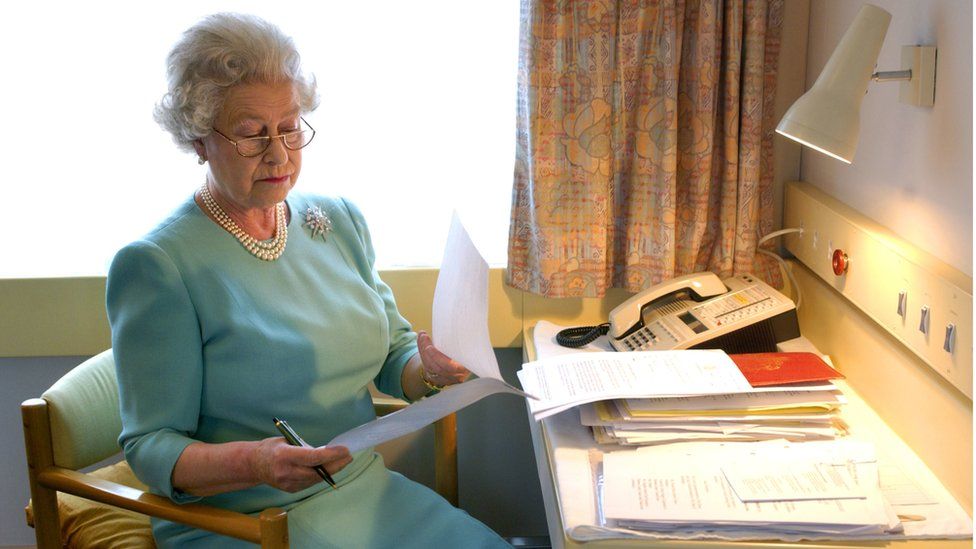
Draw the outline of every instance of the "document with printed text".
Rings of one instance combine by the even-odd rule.
[[[632,527],[669,528],[679,524],[709,523],[814,532],[883,533],[897,526],[898,520],[881,495],[876,462],[851,462],[858,470],[859,483],[849,477],[844,480],[861,492],[861,498],[829,499],[744,501],[729,482],[715,456],[693,457],[676,453],[671,460],[665,455],[636,451],[607,452],[604,456],[605,491],[604,508],[607,519]],[[787,459],[785,452],[771,452],[767,459],[760,455],[754,457],[766,463],[773,459]],[[834,450],[841,452],[842,446],[837,445]]]
[[[802,462],[787,462],[764,460],[751,460],[722,464],[721,470],[738,497],[742,502],[814,500],[866,498],[865,491],[859,488],[848,468],[810,461]]]
[[[351,451],[362,450],[413,432],[492,394],[507,393],[522,396],[529,396],[503,380],[490,342],[487,323],[488,307],[487,287],[488,281],[488,267],[455,213],[453,218],[436,287],[432,315],[432,337],[437,348],[472,371],[478,378],[447,387],[439,393],[418,401],[399,411],[376,419],[339,435],[329,442],[327,446],[345,445]]]
[[[540,419],[584,403],[617,398],[631,398],[673,395],[725,394],[752,391],[751,386],[728,356],[723,351],[709,350],[685,350],[639,353],[584,353],[560,356],[525,364],[518,374],[524,390],[539,398],[530,402],[530,408],[535,418]]]

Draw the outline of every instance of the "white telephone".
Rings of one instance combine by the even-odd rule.
[[[606,332],[612,346],[619,351],[715,348],[731,353],[772,352],[776,350],[776,343],[800,336],[795,306],[792,301],[762,281],[748,274],[721,280],[714,273],[704,272],[678,277],[660,284],[633,296],[610,312],[609,323],[598,327],[572,328],[561,332],[556,341],[565,346],[582,346]]]

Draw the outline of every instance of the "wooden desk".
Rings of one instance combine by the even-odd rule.
[[[569,538],[563,525],[556,488],[554,457],[545,433],[547,420],[533,421],[531,411],[529,415],[530,430],[545,508],[549,534],[553,548],[606,549],[645,547],[654,547],[687,549],[693,547],[741,549],[746,548],[780,548],[796,546],[807,548],[867,547],[899,549],[917,547],[927,549],[969,549],[973,547],[973,540],[915,540],[808,542],[795,543],[768,541],[749,542],[618,539],[581,542]],[[911,451],[849,387],[844,387],[844,393],[850,401],[845,407],[844,417],[851,425],[851,431],[860,437],[872,440],[876,445],[880,455],[889,452],[907,452],[917,459]],[[536,354],[533,336],[533,328],[529,326],[524,333],[523,358],[526,362],[535,360]]]

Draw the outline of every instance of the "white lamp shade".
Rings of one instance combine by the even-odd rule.
[[[776,128],[777,132],[821,152],[848,163],[853,161],[857,145],[859,129],[860,107],[877,60],[891,17],[889,12],[869,4],[863,6],[853,22],[844,35],[813,86],[790,107]]]

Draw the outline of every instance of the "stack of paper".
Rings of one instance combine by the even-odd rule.
[[[638,447],[594,446],[576,411],[547,418],[540,433],[545,437],[560,513],[559,521],[570,538],[578,542],[627,538],[631,540],[786,540],[895,540],[933,538],[969,539],[972,535],[972,519],[925,466],[849,388],[837,382],[850,401],[843,406],[843,415],[851,419],[853,437],[793,444],[782,440],[741,443],[698,441]],[[627,392],[626,387],[597,385],[563,367],[564,380],[557,369],[519,373],[523,381],[532,377],[533,387],[548,386],[545,399],[594,402],[583,388],[589,385],[603,393]],[[540,320],[532,333],[537,356],[547,359],[570,354],[596,355],[612,350],[604,335],[578,351],[559,346],[554,337],[564,327]],[[877,470],[882,496],[897,514],[894,518],[887,507],[880,513],[873,482],[861,483],[874,475],[874,446],[867,439],[880,440]],[[762,383],[776,371],[766,365],[749,371],[748,379]],[[554,414],[560,405],[542,401],[531,408],[535,416]],[[834,392],[832,384],[817,390],[810,383],[790,386],[792,391],[819,390]],[[810,452],[774,455],[777,446],[789,451],[804,448]],[[822,379],[820,364],[815,379]],[[704,417],[690,417],[689,424]]]
[[[680,451],[647,453],[642,450],[614,452],[604,455],[603,468],[605,483],[602,506],[605,526],[660,532],[699,531],[725,536],[761,532],[772,537],[781,536],[817,537],[826,535],[867,536],[883,535],[899,529],[899,518],[882,496],[876,459],[871,445],[832,441],[823,443],[812,442],[798,445],[782,442],[717,447],[707,454]]]
[[[517,374],[524,390],[538,398],[529,402],[530,409],[537,420],[586,403],[621,398],[731,394],[755,391],[729,356],[718,350],[684,350],[628,353],[601,352],[564,355],[525,364]]]
[[[528,403],[536,420],[579,406],[582,424],[592,428],[596,441],[605,444],[644,445],[689,441],[756,441],[776,439],[795,441],[832,439],[847,432],[836,412],[846,401],[829,379],[843,376],[813,353],[773,353],[730,356],[719,350],[683,350],[628,353],[597,352],[563,355],[525,364],[518,374],[524,390],[539,399]]]
[[[647,445],[687,441],[754,441],[776,439],[795,441],[832,439],[846,433],[846,426],[837,413],[839,407],[847,401],[830,382],[802,386],[757,388],[746,393],[681,397],[666,397],[635,399],[620,399],[593,403],[580,407],[581,423],[592,428],[595,439],[602,444]]]
[[[835,413],[846,400],[829,381],[817,381],[781,386],[753,387],[730,357],[718,350],[637,352],[611,353],[600,352],[565,355],[525,364],[518,376],[525,391],[539,398],[529,402],[534,418],[541,419],[579,405],[582,424],[592,427],[598,442],[638,445],[697,440],[753,441],[781,438],[794,441],[830,439],[845,432],[845,426]]]

